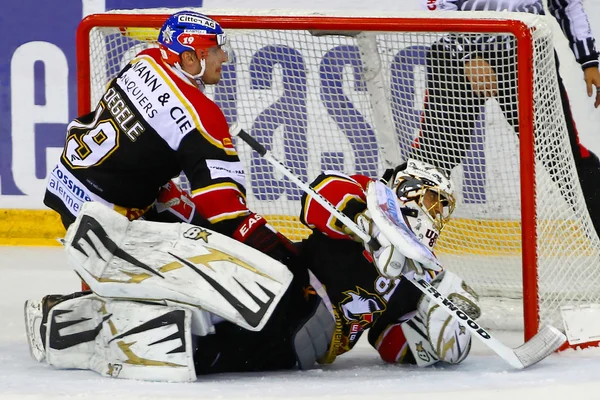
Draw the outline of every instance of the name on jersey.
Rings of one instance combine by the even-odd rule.
[[[134,142],[140,134],[144,132],[145,128],[139,121],[135,119],[135,115],[126,104],[121,95],[114,87],[110,87],[103,96],[103,100],[105,103],[107,108],[122,132],[124,132],[131,141]]]
[[[181,107],[175,106],[170,109],[169,114],[176,123],[181,133],[184,134],[188,132],[193,128],[192,124],[187,115]]]
[[[146,64],[139,62],[134,64],[132,68],[143,81],[148,88],[153,92],[154,92],[162,86],[162,83],[158,83],[158,79],[150,67]]]

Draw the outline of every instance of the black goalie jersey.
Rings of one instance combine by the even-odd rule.
[[[149,49],[138,54],[110,84],[94,111],[69,123],[65,146],[60,161],[50,173],[44,203],[59,212],[68,225],[68,216],[76,217],[84,201],[98,201],[133,219],[144,213],[153,203],[161,186],[183,170],[189,179],[194,203],[198,213],[213,224],[232,220],[250,213],[245,204],[244,171],[233,145],[225,118],[221,110],[184,76],[177,70],[163,63],[158,49]]]
[[[337,327],[329,360],[352,349],[362,334],[369,328],[369,341],[378,351],[384,360],[390,362],[411,362],[412,356],[407,348],[406,341],[399,325],[403,318],[412,317],[422,293],[405,279],[392,279],[381,276],[364,251],[362,243],[355,242],[344,233],[336,219],[320,205],[305,195],[302,199],[301,221],[313,230],[312,235],[301,243],[301,258],[325,288],[336,317]],[[311,184],[316,190],[352,219],[366,207],[364,188],[371,179],[364,176],[348,176],[330,173],[321,175]]]

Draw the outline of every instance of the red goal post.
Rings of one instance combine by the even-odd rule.
[[[569,294],[564,299],[556,301],[553,290],[551,309],[546,313],[544,295],[540,293],[540,274],[542,261],[546,262],[547,255],[543,249],[540,257],[540,236],[553,238],[559,242],[563,232],[542,232],[539,223],[540,217],[544,219],[543,229],[549,229],[546,213],[552,214],[551,210],[542,212],[540,206],[546,206],[543,200],[557,189],[550,189],[548,193],[539,190],[553,185],[553,179],[541,181],[538,175],[540,168],[541,156],[536,157],[542,147],[539,143],[542,129],[550,129],[552,117],[548,117],[543,122],[533,111],[541,112],[539,104],[536,109],[536,95],[540,96],[540,62],[536,57],[552,58],[551,34],[542,17],[534,16],[519,16],[507,13],[460,13],[459,17],[435,14],[436,17],[418,13],[406,13],[399,17],[355,17],[324,15],[274,15],[275,11],[271,10],[268,15],[234,15],[215,13],[198,9],[216,19],[228,33],[232,32],[232,45],[234,52],[238,51],[235,67],[230,72],[236,79],[229,80],[228,84],[234,87],[235,95],[212,92],[208,94],[234,100],[235,105],[230,108],[231,115],[237,118],[248,132],[261,138],[261,132],[271,129],[270,133],[262,136],[272,141],[273,147],[281,153],[290,152],[309,159],[304,178],[309,180],[315,177],[315,173],[322,169],[332,157],[337,157],[342,151],[320,151],[321,163],[313,163],[311,149],[321,149],[320,145],[308,139],[302,143],[303,151],[295,150],[293,143],[296,137],[309,136],[312,131],[318,130],[321,136],[331,135],[336,138],[340,137],[339,131],[348,132],[346,124],[355,124],[354,120],[360,115],[370,127],[364,129],[365,134],[377,130],[382,126],[386,126],[396,133],[393,140],[400,141],[398,131],[403,131],[402,122],[409,119],[414,126],[414,113],[407,117],[402,115],[404,103],[393,99],[395,94],[390,94],[390,85],[397,89],[398,84],[389,82],[404,79],[404,72],[390,72],[389,67],[394,61],[379,60],[382,71],[378,71],[375,67],[369,70],[368,58],[386,57],[385,51],[393,52],[383,46],[376,48],[374,53],[358,62],[356,56],[352,55],[353,59],[340,62],[333,67],[323,67],[325,59],[335,48],[334,59],[345,51],[351,52],[356,49],[363,54],[365,49],[348,44],[356,32],[372,34],[373,41],[378,47],[382,41],[395,51],[403,46],[395,46],[395,43],[410,44],[406,47],[418,49],[421,55],[426,53],[427,45],[447,33],[511,35],[516,41],[516,57],[518,61],[515,65],[516,79],[514,83],[518,88],[518,97],[515,101],[518,112],[519,129],[518,142],[514,133],[502,134],[502,138],[507,141],[498,148],[511,147],[514,139],[517,148],[515,158],[507,161],[498,170],[511,170],[513,175],[507,174],[508,178],[501,177],[491,170],[484,170],[489,176],[483,180],[482,187],[475,190],[485,192],[489,180],[500,180],[499,186],[511,186],[510,181],[517,179],[518,183],[510,191],[499,195],[513,198],[519,209],[517,219],[507,222],[510,218],[494,218],[495,211],[502,208],[503,198],[492,204],[493,200],[484,196],[469,203],[470,190],[465,182],[466,172],[462,172],[462,182],[459,186],[464,193],[464,202],[467,206],[464,212],[457,209],[459,216],[456,223],[443,232],[440,239],[440,257],[449,268],[455,270],[485,296],[494,300],[505,297],[503,291],[504,279],[509,280],[499,272],[499,279],[488,282],[486,278],[479,275],[488,275],[509,265],[512,272],[515,255],[520,266],[515,279],[520,281],[520,287],[508,289],[508,298],[521,296],[523,303],[523,315],[525,339],[529,339],[539,330],[540,322],[550,323],[562,329],[560,321],[556,315],[560,306],[570,302],[569,298],[573,297],[573,287],[566,290]],[[149,14],[119,13],[90,15],[81,21],[77,33],[77,69],[79,114],[90,112],[99,98],[98,94],[119,69],[115,65],[122,67],[126,51],[141,48],[128,42],[134,41],[139,42],[141,46],[152,45],[152,36],[167,18],[169,13]],[[265,179],[263,186],[261,171],[267,171],[264,166],[255,161],[247,150],[240,150],[240,156],[251,173],[249,189],[255,195],[249,195],[250,205],[264,214],[288,235],[296,239],[306,235],[307,231],[299,227],[297,220],[297,208],[288,206],[288,202],[278,197],[281,193],[285,193],[289,199],[298,197],[275,177]],[[370,150],[374,154],[365,156],[358,154],[360,146],[345,137],[341,139],[329,139],[329,143],[340,140],[339,148],[351,148],[354,154],[333,162],[334,166],[351,166],[343,172],[350,173],[375,171],[371,166],[361,166],[359,158],[367,165],[375,157],[378,174],[384,167],[400,161],[381,160],[388,156],[384,153],[391,148],[384,140],[389,140],[389,134],[387,139],[376,138],[378,144]],[[302,94],[293,98],[296,100],[304,98],[306,103],[299,113],[290,102],[271,103],[270,108],[262,109],[254,104],[252,92],[256,93],[257,103],[272,94],[262,94],[278,85],[283,86],[282,92],[296,89],[295,85],[302,73],[302,67],[307,69],[306,76],[320,74],[321,83],[310,84],[309,77],[302,76]],[[591,248],[598,243],[597,237],[589,238],[589,217],[579,215],[581,206],[578,202],[577,209],[570,205],[566,208],[573,210],[574,217],[567,212],[568,216],[559,218],[575,222],[568,222],[577,226],[569,231],[584,231],[583,236],[578,236],[577,242],[593,241],[592,245],[586,244],[586,251],[593,253],[590,257],[594,262],[598,262],[598,257]],[[478,122],[479,129],[486,135],[481,149],[487,150],[488,143],[497,132],[506,131],[506,127],[499,128],[491,125],[490,120],[502,120],[500,111],[487,111],[495,106],[488,106],[492,101],[488,100],[482,122]],[[286,70],[281,71],[271,65],[289,61],[290,57],[301,57],[308,65],[310,57],[301,56],[314,52],[313,58],[322,57],[319,65],[302,66],[286,76]],[[366,71],[363,75],[376,74],[375,85],[363,76],[367,83],[361,83],[357,77],[351,90],[347,71],[358,64]],[[274,109],[284,115],[288,112],[280,109],[287,106],[303,120],[291,127],[281,121],[281,115],[275,116],[269,114],[269,119],[264,116]],[[331,104],[336,102],[340,97],[348,101],[337,104],[354,106],[357,112],[351,115],[340,116]],[[267,68],[261,62],[259,53],[266,48],[279,53],[276,60],[269,60],[270,64]],[[499,311],[499,315],[491,316],[491,326],[503,327],[504,311]],[[328,113],[315,117],[320,107],[307,104],[314,100],[321,101],[320,108],[325,102]],[[544,73],[550,74],[544,84],[553,83],[556,88],[555,74],[550,71],[546,59]],[[412,66],[413,80],[417,81],[417,69],[425,69],[422,60]],[[551,144],[564,144],[565,129],[558,127],[555,135],[562,141]],[[284,202],[286,207],[262,209],[262,204]],[[596,300],[600,297],[595,293],[582,299],[577,298],[574,302]],[[372,99],[378,97],[394,104],[383,105],[383,109]],[[251,37],[255,31],[263,35],[255,43],[244,37]],[[413,104],[416,103],[417,92],[422,93],[423,80],[420,80],[421,87],[414,90]],[[494,248],[490,257],[484,246],[491,241]],[[481,246],[473,250],[467,242],[481,241]],[[469,206],[474,204],[477,211],[477,216],[470,216]],[[564,119],[554,110],[557,123],[564,125]],[[324,86],[337,88],[327,95],[323,94]],[[558,261],[549,261],[557,265],[570,254],[561,254]],[[335,75],[337,81],[333,83],[325,82],[323,77],[328,78]],[[568,151],[556,158],[561,160],[570,157]],[[277,142],[277,135],[284,136],[283,144]],[[124,41],[129,43],[121,50],[117,47]],[[363,92],[368,92],[369,99],[362,101]],[[579,247],[566,247],[565,252],[573,251]],[[278,124],[284,134],[271,127]],[[491,265],[488,272],[482,271],[487,263]],[[251,79],[244,76],[250,73],[258,74]],[[495,150],[481,157],[493,157]],[[413,133],[418,134],[419,128],[412,127]],[[290,159],[288,163],[292,165],[298,160]],[[118,45],[111,44],[113,35]],[[388,35],[383,39],[379,38],[380,33]],[[572,161],[566,160],[567,164],[572,168]],[[471,165],[476,165],[479,161],[471,161]],[[405,144],[395,144],[402,149]],[[270,45],[276,46],[276,50],[270,49]],[[269,53],[263,53],[264,57],[270,57]],[[112,59],[113,56],[120,57],[117,61]],[[578,189],[577,201],[581,201]],[[266,75],[269,79],[268,83],[264,80]],[[577,182],[571,186],[578,188]],[[499,189],[493,187],[494,194]],[[366,87],[357,89],[361,84]],[[305,32],[319,33],[311,35]],[[327,118],[335,120],[333,124]],[[279,78],[283,83],[276,83]],[[565,203],[572,203],[568,198]],[[242,63],[248,61],[249,66]],[[352,142],[350,147],[346,141]],[[577,268],[576,264],[569,268]],[[395,73],[399,75],[390,78]],[[510,272],[511,280],[514,274]],[[499,164],[504,161],[496,160]],[[466,171],[466,167],[459,167]],[[558,271],[565,272],[558,267]],[[482,282],[478,287],[480,278]],[[505,234],[508,229],[512,230]]]

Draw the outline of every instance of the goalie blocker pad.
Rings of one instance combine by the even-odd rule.
[[[46,351],[46,359],[49,364],[62,369],[89,369],[108,377],[139,380],[187,382],[196,380],[191,329],[192,312],[181,306],[168,306],[116,300],[106,300],[91,294],[86,296],[71,299],[61,302],[51,309],[47,319],[44,339]]]
[[[95,294],[105,298],[147,300],[159,299],[198,307],[221,317],[249,330],[258,331],[262,329],[294,277],[285,265],[254,249],[226,236],[204,228],[184,223],[163,223],[138,220],[131,221],[100,203],[86,202],[83,206],[77,219],[68,229],[65,240],[68,263]],[[194,322],[193,334],[202,335],[210,333],[203,325]],[[194,321],[206,317],[201,314],[194,317]]]
[[[406,257],[420,263],[429,270],[437,272],[442,270],[442,266],[430,249],[423,245],[404,220],[400,208],[397,197],[393,190],[388,187],[380,181],[370,181],[367,187],[367,206],[373,221],[380,231],[391,244],[402,254]]]

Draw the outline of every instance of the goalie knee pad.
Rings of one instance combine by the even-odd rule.
[[[32,355],[40,361],[45,358],[49,365],[65,369],[89,369],[109,377],[157,381],[195,381],[196,377],[193,359],[192,328],[192,312],[182,306],[169,306],[129,301],[109,300],[100,298],[91,293],[81,296],[68,298],[63,301],[57,301],[49,309],[48,296],[40,303],[26,302],[26,323]],[[37,333],[33,322],[35,316],[41,323],[41,328]],[[28,313],[29,308],[35,310]]]
[[[464,324],[453,317],[447,311],[431,301],[428,297],[423,296],[418,306],[418,313],[425,322],[429,343],[440,361],[457,364],[463,361],[469,353],[471,344],[471,335]],[[438,292],[450,300],[473,319],[478,318],[481,314],[478,302],[478,297],[472,289],[459,277],[448,270],[437,276],[432,285],[436,287]]]
[[[293,343],[299,369],[309,369],[320,359],[326,354],[336,327],[336,320],[323,301],[319,299],[318,304],[314,311],[304,324],[298,330],[293,337]]]

